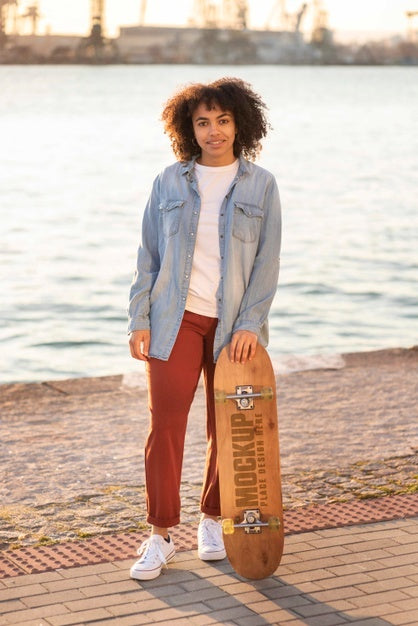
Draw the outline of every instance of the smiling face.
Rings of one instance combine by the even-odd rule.
[[[215,102],[209,110],[207,106],[203,101],[197,107],[192,117],[193,128],[196,141],[201,149],[201,156],[197,159],[200,164],[210,166],[221,166],[228,165],[234,162],[236,158],[233,149],[236,133],[237,131],[233,114],[231,112],[222,110]]]

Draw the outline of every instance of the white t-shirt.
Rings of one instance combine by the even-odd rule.
[[[238,171],[239,161],[237,160],[230,165],[217,167],[195,164],[195,169],[201,201],[201,207],[189,288],[186,305],[186,309],[192,312],[209,317],[218,317],[216,295],[220,279],[219,214],[222,203]]]

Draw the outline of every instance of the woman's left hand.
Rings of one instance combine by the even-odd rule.
[[[255,355],[256,348],[258,340],[257,334],[245,330],[241,330],[234,333],[230,345],[229,357],[232,362],[243,364],[253,359]]]

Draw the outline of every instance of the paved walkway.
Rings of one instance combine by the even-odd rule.
[[[179,552],[175,559],[158,579],[142,583],[130,580],[127,575],[132,559],[115,561],[4,579],[0,583],[0,623],[24,626],[59,626],[73,624],[106,625],[111,623],[117,626],[149,624],[189,625],[232,624],[240,626],[279,625],[331,626],[348,623],[357,626],[418,624],[418,518],[372,524],[351,526],[291,535],[286,538],[284,558],[275,575],[261,581],[247,581],[235,574],[227,561],[209,564],[199,560],[194,550]]]
[[[300,372],[278,377],[286,534],[284,558],[275,575],[263,581],[246,581],[235,574],[227,561],[215,564],[201,563],[195,552],[196,521],[205,444],[202,417],[203,396],[200,388],[190,418],[182,490],[184,523],[173,531],[179,551],[176,559],[156,581],[140,583],[127,578],[143,528],[142,440],[146,431],[146,396],[140,382],[120,376],[39,384],[2,386],[0,397],[0,548],[0,625],[53,626],[68,624],[180,624],[295,625],[330,626],[347,623],[362,626],[418,624],[418,480],[417,461],[418,349],[384,351],[345,356],[342,364],[326,370]]]

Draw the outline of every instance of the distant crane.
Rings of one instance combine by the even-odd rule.
[[[301,7],[295,16],[295,21],[294,28],[295,32],[299,32],[300,30],[301,23],[306,12],[308,7],[308,3],[303,3]]]
[[[289,30],[289,14],[287,11],[287,6],[286,0],[276,0],[270,13],[266,24],[266,28],[270,28],[274,25],[278,24],[280,30]]]
[[[13,26],[13,31],[16,35],[17,31],[18,7],[18,0],[0,0],[0,49],[4,48],[7,40],[7,34],[8,26],[12,20]]]
[[[91,28],[90,35],[80,41],[77,51],[77,55],[80,60],[87,60],[100,63],[117,58],[118,54],[117,48],[115,42],[104,37],[105,5],[105,0],[90,0],[91,20]]]
[[[223,0],[219,2],[212,0],[194,0],[192,17],[189,21],[193,24],[205,28],[219,28],[244,29],[247,27],[248,15],[248,5],[246,0]]]
[[[223,21],[223,26],[227,28],[237,29],[242,30],[247,28],[248,16],[248,5],[246,0],[224,0],[222,5]]]
[[[408,35],[408,40],[413,43],[414,43],[417,37],[417,32],[414,28],[414,18],[418,16],[418,11],[406,11],[405,14],[407,18],[408,25],[407,29]]]
[[[27,19],[31,22],[32,28],[32,35],[36,35],[37,33],[38,21],[41,16],[37,2],[34,3],[34,4],[27,6],[26,11],[21,17],[23,19]]]
[[[104,15],[105,9],[104,4],[105,0],[91,0],[91,30],[90,37],[92,41],[101,42],[103,36],[104,24]]]
[[[320,46],[327,44],[330,37],[330,31],[328,27],[328,11],[324,8],[322,0],[313,0],[312,4],[314,13],[313,18],[312,38],[312,42]]]
[[[270,13],[266,26],[267,30],[274,25],[278,25],[281,30],[299,32],[303,18],[308,8],[308,3],[303,3],[299,9],[299,10],[294,13],[288,12],[286,0],[277,0],[275,3]]]
[[[220,6],[211,0],[194,0],[193,7],[193,14],[191,20],[192,23],[204,28],[215,28],[219,26],[220,19],[219,10]]]
[[[139,22],[142,27],[145,23],[145,20],[147,4],[147,0],[141,0],[140,11],[140,18]]]

